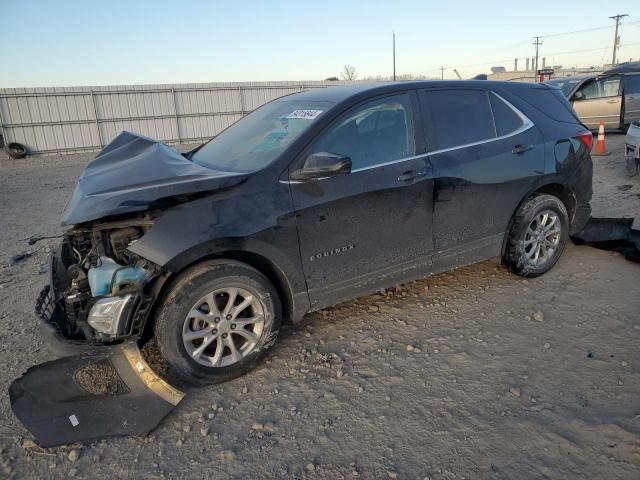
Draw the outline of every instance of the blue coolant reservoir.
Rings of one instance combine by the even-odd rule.
[[[131,283],[135,283],[144,280],[146,273],[144,269],[136,267],[123,267],[113,260],[107,257],[100,257],[101,265],[97,267],[90,268],[88,272],[88,279],[91,292],[93,296],[102,296],[111,293],[111,287]]]

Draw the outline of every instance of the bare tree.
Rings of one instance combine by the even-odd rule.
[[[351,65],[345,65],[342,74],[341,72],[341,76],[343,80],[352,81],[357,79],[357,75],[358,75],[355,67]]]

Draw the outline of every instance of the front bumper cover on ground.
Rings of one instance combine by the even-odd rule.
[[[184,393],[174,388],[154,373],[144,360],[136,343],[125,343],[111,347],[106,347],[98,353],[86,354],[63,358],[32,367],[22,376],[14,381],[9,388],[11,406],[16,416],[33,435],[42,447],[50,447],[72,443],[83,442],[110,436],[144,436],[154,429],[165,416],[172,411],[184,397]]]

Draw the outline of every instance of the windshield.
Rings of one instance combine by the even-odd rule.
[[[568,97],[576,86],[584,80],[582,79],[563,79],[559,79],[551,80],[544,83],[560,88],[565,97]]]
[[[239,172],[250,172],[263,168],[273,161],[298,137],[314,122],[334,104],[330,102],[316,102],[291,99],[271,101],[238,121],[222,132],[194,153],[190,158],[194,163],[217,170]]]

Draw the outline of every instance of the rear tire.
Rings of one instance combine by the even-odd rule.
[[[180,275],[164,298],[158,311],[154,328],[154,335],[161,354],[177,376],[189,383],[199,385],[218,383],[233,379],[255,368],[276,340],[282,317],[279,298],[273,286],[266,277],[256,270],[243,263],[229,260],[215,260],[199,264]]]
[[[552,268],[560,257],[568,240],[569,224],[569,219],[566,207],[559,198],[547,194],[534,194],[523,203],[515,214],[509,234],[502,262],[509,267],[512,272],[525,277],[534,277],[544,274]]]

